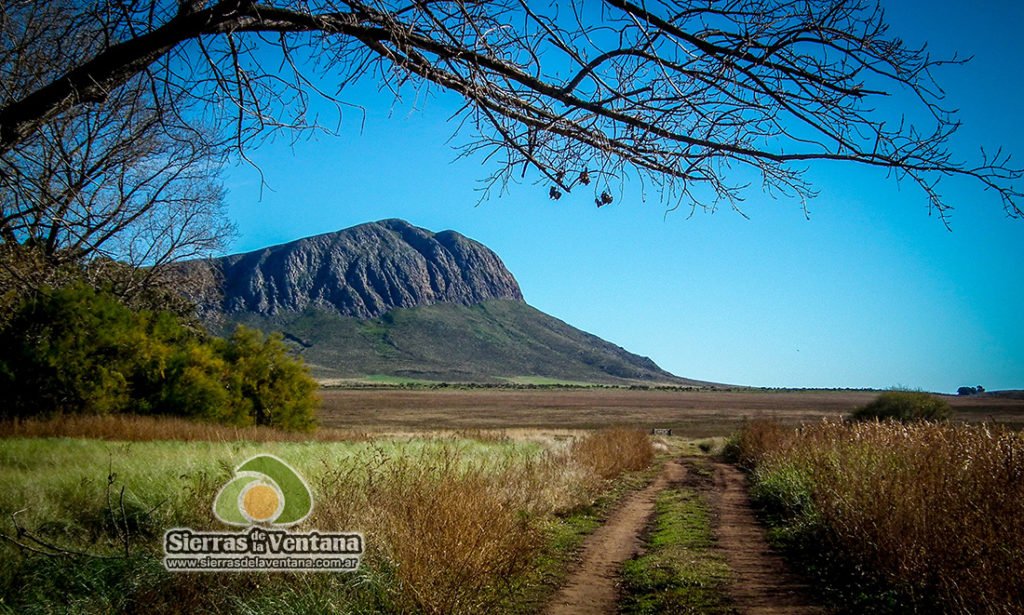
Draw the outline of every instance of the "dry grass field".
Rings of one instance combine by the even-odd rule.
[[[542,388],[538,389],[392,389],[384,388],[328,389],[321,390],[322,406],[319,417],[321,426],[350,430],[383,431],[416,431],[482,429],[540,429],[573,430],[619,425],[641,428],[672,428],[675,434],[693,438],[730,435],[749,419],[770,419],[786,424],[813,422],[826,418],[836,418],[870,402],[879,394],[875,391],[817,390],[789,391],[716,391]],[[1024,400],[981,397],[944,396],[954,408],[955,418],[972,422],[990,420],[1024,428]]]
[[[114,422],[101,419],[69,422],[61,433],[55,422],[28,423],[0,438],[0,614],[227,613],[242,615],[307,615],[311,613],[510,613],[535,613],[553,590],[587,531],[600,523],[602,506],[611,506],[617,496],[645,481],[655,453],[648,435],[637,430],[607,429],[570,439],[523,440],[477,431],[471,437],[434,435],[343,439],[298,442],[272,439],[268,430],[186,429],[177,421],[144,417]],[[220,489],[232,477],[231,467],[256,454],[273,454],[287,460],[306,480],[316,502],[312,513],[299,530],[362,532],[367,546],[359,571],[347,575],[254,572],[178,574],[163,567],[164,531],[178,527],[224,530],[211,505]]]
[[[759,421],[750,423],[736,439],[733,451],[738,462],[750,470],[751,493],[774,528],[773,532],[800,567],[814,574],[817,583],[850,612],[1004,614],[1024,612],[1024,585],[1020,572],[1024,564],[1024,518],[1020,513],[1024,498],[1024,433],[997,426],[929,423],[825,422],[799,430]]]
[[[560,599],[559,586],[573,587],[577,576],[609,578],[611,602],[618,600],[617,582],[628,576],[630,590],[622,612],[734,612],[747,604],[772,604],[786,577],[770,571],[754,588],[730,582],[730,575],[748,575],[731,554],[769,550],[729,541],[730,512],[742,509],[760,536],[737,469],[733,487],[719,481],[726,465],[707,460],[732,434],[774,421],[771,433],[790,434],[795,452],[808,455],[819,449],[807,434],[854,428],[834,421],[877,397],[876,391],[701,391],[598,388],[437,388],[323,388],[319,428],[310,434],[210,425],[163,417],[68,417],[0,424],[0,613],[308,613],[312,612],[535,613]],[[352,575],[177,575],[163,569],[160,538],[169,527],[220,528],[210,505],[238,462],[258,452],[286,458],[308,481],[318,500],[308,527],[363,532],[369,544],[360,572]],[[932,466],[930,448],[918,446],[915,467],[897,455],[890,465],[909,469],[901,483],[874,480],[891,470],[848,463],[848,483],[862,488],[863,510],[894,511],[894,507],[867,505],[902,498],[917,511],[949,511],[976,530],[972,534],[951,523],[926,522],[920,536],[971,536],[966,548],[1012,545],[1004,570],[1019,571],[1020,540],[999,542],[1005,531],[1018,533],[1020,432],[953,424],[935,433],[1008,434],[1014,447],[992,447],[992,455],[945,456]],[[994,460],[985,468],[1010,468],[1015,491],[974,479],[986,473],[952,475],[972,497],[948,496],[949,508],[926,499],[940,490],[914,480],[928,468],[968,468],[967,460]],[[974,567],[963,591],[910,587],[943,604],[980,605],[990,613],[989,605],[1022,604],[1016,584],[1001,595],[986,569]],[[949,398],[957,420],[1001,422],[1016,430],[1024,426],[1024,400],[991,397]],[[887,459],[900,452],[885,439],[878,447],[865,440],[855,460]],[[608,577],[585,562],[607,560],[613,543],[618,558]],[[958,564],[932,541],[922,566],[934,568],[931,557]],[[853,533],[848,551],[883,541]],[[673,428],[676,438],[648,437],[647,428]],[[677,571],[672,592],[663,591],[664,570]],[[794,493],[793,481],[775,480],[783,496]],[[886,599],[888,585],[862,590]],[[997,528],[978,519],[1012,519]],[[892,540],[914,534],[891,528]],[[629,559],[642,546],[652,556]],[[671,606],[649,607],[668,595]],[[810,429],[787,428],[802,423],[817,423]],[[886,573],[880,582],[904,577]]]

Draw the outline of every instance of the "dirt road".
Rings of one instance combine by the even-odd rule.
[[[579,566],[550,602],[547,611],[549,615],[605,614],[617,612],[619,574],[624,563],[639,551],[641,544],[641,535],[653,512],[657,495],[674,482],[679,482],[685,477],[685,469],[677,459],[666,463],[658,477],[647,487],[633,494],[611,515],[606,523],[587,539]]]
[[[712,463],[714,483],[711,499],[717,514],[717,545],[732,573],[733,582],[730,587],[731,603],[738,613],[745,615],[814,615],[825,613],[810,600],[807,586],[789,572],[782,558],[771,550],[767,542],[765,530],[755,517],[746,489],[745,478],[739,470],[727,463]]]
[[[712,461],[713,478],[709,492],[703,493],[712,508],[716,530],[716,548],[730,568],[732,580],[728,588],[730,611],[742,615],[817,615],[827,612],[808,598],[808,588],[788,571],[782,559],[769,548],[764,530],[756,520],[747,495],[743,476],[734,466]],[[580,563],[548,604],[546,615],[568,615],[585,614],[606,615],[618,612],[620,574],[624,563],[641,549],[643,532],[653,515],[655,501],[662,490],[682,484],[694,460],[683,458],[667,462],[658,476],[650,485],[628,497],[601,528],[585,540]]]

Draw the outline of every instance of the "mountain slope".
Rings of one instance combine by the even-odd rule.
[[[400,220],[386,220],[209,261],[223,278],[223,297],[211,312],[217,315],[211,327],[225,333],[237,323],[283,333],[320,379],[386,377],[464,382],[548,381],[627,384],[636,383],[702,384],[672,376],[651,361],[568,325],[525,304],[518,283],[496,254],[481,244],[452,231],[434,233]]]
[[[272,315],[234,314],[228,318],[227,326],[238,323],[281,332],[310,365],[315,376],[322,379],[385,376],[408,379],[460,382],[548,381],[615,384],[648,383],[699,385],[704,383],[674,377],[651,361],[571,326],[519,301],[491,300],[472,306],[441,304],[408,309],[397,309],[377,319],[359,319],[317,309]]]

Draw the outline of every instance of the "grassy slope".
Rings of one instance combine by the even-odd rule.
[[[603,383],[622,384],[636,382],[690,384],[659,369],[653,362],[572,327],[521,302],[494,300],[474,306],[441,304],[411,309],[398,309],[374,320],[360,320],[320,311],[263,317],[250,314],[231,315],[225,326],[240,323],[265,329],[282,331],[311,365],[316,376],[323,378],[362,378],[386,376],[411,379],[475,382],[498,382],[537,379],[544,382]]]

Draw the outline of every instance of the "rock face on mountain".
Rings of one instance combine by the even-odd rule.
[[[397,308],[409,308],[441,303],[475,305],[491,299],[523,300],[518,283],[496,254],[481,244],[453,231],[433,233],[400,220],[392,219],[358,226],[336,232],[319,235],[247,253],[223,257],[212,261],[224,279],[222,311],[228,314],[241,312],[269,315],[285,312],[298,312],[311,308],[323,309],[358,318],[375,318]]]
[[[651,359],[630,353],[623,348],[575,328],[526,304],[516,281],[497,256],[485,246],[453,231],[433,233],[400,220],[385,220],[211,261],[223,278],[223,299],[208,323],[216,333],[226,334],[239,324],[280,332],[296,353],[304,358],[315,376],[324,380],[396,380],[490,383],[569,383],[706,385],[662,371]]]

